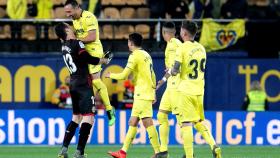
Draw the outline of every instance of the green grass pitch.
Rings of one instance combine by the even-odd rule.
[[[60,147],[58,146],[49,146],[51,147],[45,146],[0,146],[0,157],[3,158],[56,158],[58,152]],[[280,146],[222,146],[223,158],[280,158]],[[86,149],[86,153],[88,154],[88,158],[111,158],[106,154],[109,150],[113,151],[118,150],[121,146],[108,146],[88,145]],[[150,158],[152,154],[152,150],[151,146],[139,146],[135,145],[130,148],[127,158]],[[212,158],[212,155],[208,146],[195,146],[195,152],[196,158]],[[183,150],[181,146],[170,146],[169,149],[170,154],[170,158],[181,158],[183,154]],[[73,144],[69,150],[69,154],[70,158],[75,150],[75,146]]]

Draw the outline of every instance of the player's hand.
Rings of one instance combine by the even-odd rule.
[[[104,58],[108,59],[107,64],[109,64],[112,59],[114,55],[113,54],[111,51],[107,51],[104,55]]]
[[[109,72],[105,74],[106,79],[107,78],[110,78],[110,74],[112,73]]]
[[[157,91],[164,83],[164,81],[163,80],[159,80],[157,84],[156,89]]]

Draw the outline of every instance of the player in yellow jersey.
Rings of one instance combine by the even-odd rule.
[[[67,17],[71,17],[73,19],[73,23],[74,29],[76,33],[77,38],[85,44],[85,47],[87,51],[91,55],[95,57],[101,58],[104,56],[103,49],[101,42],[99,39],[99,29],[98,22],[96,18],[91,12],[87,11],[81,9],[77,1],[75,0],[68,0],[65,2],[64,9],[67,16]],[[101,70],[102,70],[101,65],[89,65],[89,69],[92,79],[92,83],[94,88],[98,91],[105,106],[109,120],[109,124],[110,126],[114,124],[115,122],[115,111],[113,107],[111,106],[108,94],[106,85],[102,82],[100,78]]]
[[[129,127],[122,149],[118,151],[114,152],[108,152],[112,157],[117,158],[126,158],[126,153],[128,149],[136,135],[137,131],[137,127],[140,120],[141,120],[148,133],[150,141],[154,150],[155,154],[159,152],[160,144],[159,146],[158,134],[152,120],[153,110],[152,105],[155,98],[156,78],[153,69],[153,65],[151,57],[148,53],[141,48],[142,40],[142,36],[137,33],[133,33],[129,35],[128,44],[129,49],[131,53],[129,56],[127,64],[124,70],[120,73],[110,73],[106,74],[106,77],[113,79],[119,80],[123,80],[127,78],[131,72],[133,73],[135,80],[135,84],[134,99],[131,116],[129,122]]]
[[[159,110],[157,117],[159,124],[159,133],[161,145],[160,148],[160,152],[157,157],[167,158],[168,156],[168,152],[169,132],[169,128],[168,115],[171,111],[173,113],[172,114],[176,115],[177,121],[180,125],[180,123],[178,120],[179,113],[176,100],[178,100],[178,93],[177,88],[179,84],[179,82],[180,76],[179,75],[175,76],[171,76],[167,81],[167,87],[161,99]],[[167,44],[165,51],[165,61],[166,71],[167,71],[173,67],[174,62],[177,48],[182,44],[181,41],[175,38],[176,28],[174,23],[172,22],[166,22],[163,26],[162,31],[162,35]],[[162,82],[166,82],[164,81],[162,80]]]
[[[180,35],[184,42],[177,50],[176,53],[175,62],[173,68],[163,77],[167,79],[170,75],[175,76],[178,74],[180,75],[180,83],[178,87],[179,95],[179,105],[178,103],[180,121],[182,122],[181,131],[185,153],[184,157],[189,158],[193,158],[193,136],[192,125],[199,132],[210,146],[213,154],[214,158],[221,158],[221,148],[217,146],[213,137],[211,133],[207,127],[202,123],[205,119],[203,106],[204,88],[205,81],[204,80],[204,76],[206,60],[206,55],[205,48],[200,44],[194,40],[198,28],[196,23],[188,21],[183,21],[181,28]]]

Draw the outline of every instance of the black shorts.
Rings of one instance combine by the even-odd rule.
[[[85,116],[86,115],[93,115],[95,112],[95,107],[93,90],[90,86],[86,86],[84,87],[70,87],[70,92],[72,100],[73,108],[73,114],[78,115],[80,114]]]

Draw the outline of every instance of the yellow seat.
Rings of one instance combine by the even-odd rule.
[[[64,4],[64,0],[52,0],[54,6],[55,5],[59,5]]]
[[[126,4],[131,5],[139,5],[146,4],[146,0],[123,0],[126,1]]]
[[[149,37],[150,31],[150,27],[148,25],[144,24],[139,24],[135,26],[135,32],[140,33],[143,37],[143,39],[148,39]]]
[[[7,14],[6,15],[6,10],[0,7],[0,18],[2,18],[6,16]]]
[[[265,7],[269,6],[270,2],[269,0],[257,0],[256,3],[257,6],[261,6]]]
[[[7,4],[7,0],[0,0],[0,6],[6,6]]]
[[[128,8],[122,8],[120,12],[120,14],[121,18],[126,19],[132,19],[136,17],[135,9],[130,7],[126,7]]]
[[[133,33],[134,31],[134,27],[131,25],[120,25],[118,29],[117,36],[116,35],[117,39],[128,39],[129,34]]]
[[[108,7],[106,8],[105,8],[103,12],[104,14],[104,18],[115,19],[119,19],[120,17],[120,13],[118,9],[113,7]]]
[[[111,0],[111,4],[114,5],[125,5],[126,1],[125,3],[125,0]]]
[[[141,8],[143,7],[139,8],[136,10],[136,16],[137,18],[146,19],[150,18],[150,9],[148,8]]]
[[[5,26],[0,26],[0,39],[10,39],[11,37],[11,29],[10,25],[3,25]]]
[[[66,15],[63,7],[57,7],[56,9],[55,7],[54,14],[54,18],[61,19],[67,18],[67,16]]]
[[[58,39],[58,38],[55,33],[54,27],[49,27],[48,32],[48,39],[53,40]]]
[[[117,28],[118,27],[114,27],[111,25],[104,25],[103,27],[102,25],[102,30],[103,38],[106,39],[113,39],[115,37],[115,33],[118,31]]]
[[[111,0],[101,0],[101,5],[107,5],[111,4]]]
[[[36,38],[36,30],[35,26],[31,25],[26,24],[28,25],[23,25],[22,28],[22,39],[31,40],[35,40]]]

